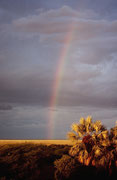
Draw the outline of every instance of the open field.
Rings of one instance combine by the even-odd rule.
[[[73,145],[73,143],[69,140],[0,140],[0,144],[21,144],[26,143],[30,144],[28,143],[36,144],[40,144],[49,145],[53,144],[58,145]]]

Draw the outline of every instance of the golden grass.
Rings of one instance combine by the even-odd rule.
[[[69,140],[0,140],[0,145],[5,144],[21,144],[26,143],[39,144],[52,145],[52,144],[61,145],[74,145],[72,144],[74,143]]]

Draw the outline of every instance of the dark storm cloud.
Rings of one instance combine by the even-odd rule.
[[[17,74],[13,76],[10,75],[8,78],[8,76],[1,78],[0,79],[0,85],[1,83],[0,92],[0,101],[5,102],[3,101],[14,102],[29,103],[33,103],[46,104],[46,106],[48,102],[50,97],[50,92],[52,91],[51,86],[52,88],[52,82],[47,78],[44,79],[43,75],[40,76],[39,72],[38,74],[32,75],[25,75],[27,74],[20,76],[22,75],[17,76]]]
[[[100,119],[111,128],[113,126],[117,116],[117,61],[117,0],[111,0],[46,0],[0,0],[0,138],[37,139],[43,138],[47,139],[48,123],[50,120],[50,114],[53,113],[55,126],[53,130],[54,135],[53,138],[65,138],[68,130],[73,121],[77,122],[81,116],[93,115],[94,119]],[[63,74],[59,87],[59,92],[57,89],[57,102],[56,107],[49,107],[52,96],[55,83],[55,78],[58,68],[58,64],[64,53],[69,41],[65,41],[66,36],[72,28],[73,30],[69,48],[66,52],[64,58],[65,61],[64,68],[60,69]]]
[[[4,111],[8,110],[12,110],[13,109],[12,105],[6,104],[0,104],[0,110],[4,110],[2,111],[6,110]]]
[[[17,18],[21,16],[25,16],[29,14],[34,12],[37,7],[40,8],[43,6],[43,1],[41,0],[37,1],[39,0],[33,0],[35,1],[29,0],[22,0],[24,1],[17,0],[13,1],[15,0],[1,0],[0,3],[0,22],[3,23],[8,23],[12,21],[12,20]]]
[[[32,9],[31,4],[26,2],[20,3],[19,11],[16,13],[16,9],[18,8],[18,4],[14,4],[14,7],[8,6],[1,0],[2,7],[1,5],[2,13],[14,11],[12,12],[19,15],[12,19],[11,23],[7,24],[2,24],[1,29],[1,46],[0,61],[1,65],[0,70],[0,101],[5,102],[36,103],[48,105],[53,92],[53,87],[56,69],[57,69],[57,62],[61,54],[62,49],[65,44],[64,40],[71,27],[71,22],[73,23],[74,29],[74,35],[71,42],[71,47],[68,53],[67,62],[59,94],[59,104],[69,105],[78,105],[83,104],[98,105],[102,104],[106,106],[117,105],[116,96],[115,92],[117,88],[116,85],[117,81],[116,79],[117,73],[116,68],[117,37],[116,39],[117,31],[117,19],[102,18],[99,13],[94,11],[94,7],[97,2],[91,4],[89,0],[91,7],[86,3],[83,11],[67,5],[72,2],[63,3],[61,7],[57,8],[50,8],[43,10],[43,8],[49,3],[42,3],[40,0],[40,6],[35,9],[35,5],[38,1],[34,1]],[[22,14],[25,8],[27,8],[23,6],[27,6],[28,14]],[[83,9],[81,1],[79,3]],[[33,8],[36,10],[32,13]],[[109,0],[106,4],[110,4]],[[21,8],[22,5],[24,9]]]
[[[48,112],[52,110],[56,118],[55,119],[55,125],[53,131],[55,140],[56,139],[65,139],[67,133],[70,129],[72,123],[74,122],[78,123],[80,117],[87,117],[88,114],[93,115],[93,120],[101,120],[104,125],[110,128],[114,126],[116,121],[117,113],[116,109],[113,108],[107,109],[101,107],[99,108],[86,106],[72,107],[65,106],[56,107],[56,110],[50,109],[44,107],[40,109],[40,106],[18,106],[14,108],[13,112],[8,111],[0,113],[0,138],[3,139],[42,139],[46,139],[48,138],[47,133],[49,129],[48,128]]]
[[[117,14],[116,10],[117,8],[117,4],[116,0],[94,0],[96,1],[90,0],[58,0],[50,0],[46,1],[42,0],[21,0],[1,0],[0,3],[0,21],[3,22],[10,22],[14,19],[18,19],[17,18],[26,16],[32,14],[36,11],[36,9],[44,10],[45,12],[45,10],[61,8],[63,6],[68,6],[79,11],[93,10],[95,12],[101,15],[100,16],[100,17],[104,16],[103,17],[111,19],[115,19],[117,18]]]

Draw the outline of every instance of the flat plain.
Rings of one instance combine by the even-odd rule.
[[[26,143],[30,144],[28,143],[36,144],[40,144],[49,145],[53,144],[58,145],[73,145],[72,141],[68,140],[17,140],[13,139],[15,140],[0,140],[0,144],[21,144]]]

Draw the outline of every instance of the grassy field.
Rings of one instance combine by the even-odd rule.
[[[49,145],[53,144],[60,145],[73,145],[73,143],[69,140],[0,140],[0,144],[21,144],[26,143],[30,144],[28,143],[35,144],[40,144]]]

